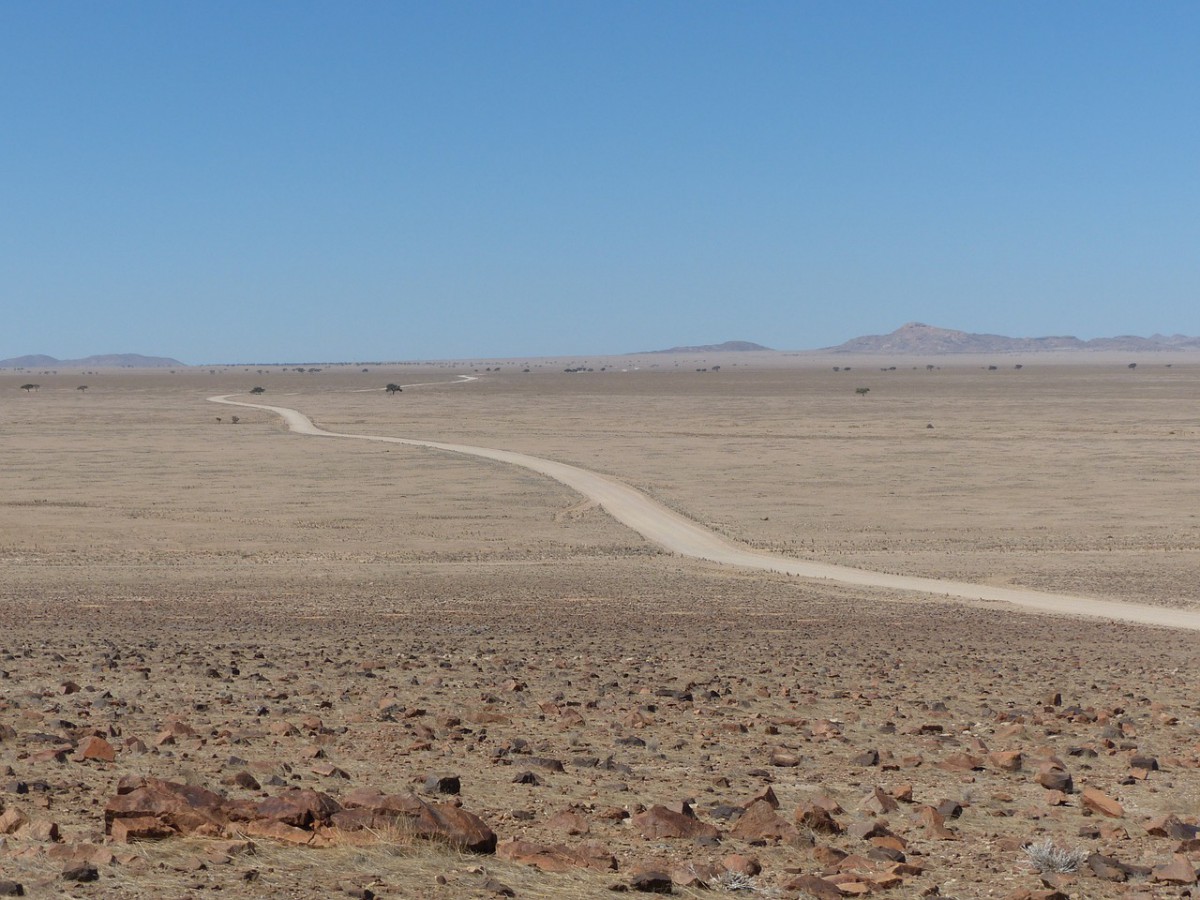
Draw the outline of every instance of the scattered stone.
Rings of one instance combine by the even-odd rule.
[[[91,760],[107,762],[115,762],[116,750],[109,742],[97,736],[91,736],[82,741],[78,746],[76,752],[76,760]]]
[[[818,833],[827,834],[841,834],[843,830],[842,826],[836,821],[827,809],[812,803],[799,805],[794,820],[800,825]]]
[[[64,868],[61,875],[63,880],[79,882],[91,882],[96,881],[100,878],[99,871],[96,866],[90,863],[73,863]]]
[[[794,841],[799,836],[796,827],[779,816],[774,807],[764,799],[752,802],[730,831],[730,837],[747,842],[763,842]]]
[[[1197,873],[1195,868],[1187,857],[1181,854],[1176,854],[1170,862],[1154,867],[1150,876],[1153,882],[1178,885],[1195,885],[1197,881]]]
[[[1080,796],[1080,800],[1083,807],[1099,814],[1114,818],[1124,817],[1124,809],[1119,802],[1093,787],[1085,787]]]
[[[457,795],[461,793],[461,778],[456,775],[429,775],[424,779],[423,790],[427,793],[450,795]]]
[[[840,900],[844,895],[838,885],[819,877],[807,874],[803,874],[789,880],[783,886],[784,890],[797,892],[819,900]]]
[[[1060,791],[1064,793],[1071,793],[1073,789],[1073,779],[1062,764],[1056,761],[1048,761],[1040,765],[1035,779],[1042,787],[1052,791]]]
[[[1115,859],[1094,852],[1087,860],[1088,869],[1098,878],[1115,882],[1125,882],[1127,874],[1123,866]]]
[[[0,834],[6,835],[15,833],[29,821],[27,816],[17,807],[9,807],[0,814]]]
[[[789,768],[798,767],[802,761],[802,757],[798,754],[788,751],[780,749],[776,749],[770,754],[769,761],[772,766]]]
[[[519,840],[507,840],[498,843],[496,847],[497,858],[535,867],[545,872],[562,873],[578,868],[600,871],[616,871],[618,862],[611,852],[596,842],[585,842],[577,846],[570,846],[562,844],[547,845]]]
[[[988,754],[987,759],[989,764],[995,769],[1006,772],[1013,772],[1020,771],[1023,766],[1023,754],[1019,751],[996,751]]]
[[[673,890],[673,883],[669,874],[659,869],[648,868],[634,871],[630,878],[630,886],[633,891],[637,892],[661,894],[671,894]]]
[[[653,840],[668,838],[685,838],[689,839],[712,838],[720,838],[720,831],[715,826],[702,822],[696,818],[689,805],[683,804],[681,810],[677,812],[660,805],[653,806],[645,812],[633,817],[632,822],[633,826],[643,837]]]

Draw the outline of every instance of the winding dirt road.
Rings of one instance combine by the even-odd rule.
[[[515,452],[456,444],[373,435],[340,433],[323,430],[298,410],[234,400],[227,395],[207,398],[212,402],[270,411],[282,417],[292,431],[304,435],[394,443],[475,456],[523,467],[559,481],[601,505],[608,514],[655,544],[680,555],[743,568],[769,571],[811,579],[824,579],[850,585],[928,594],[964,600],[1009,603],[1037,612],[1095,617],[1141,624],[1200,630],[1200,612],[1040,592],[1026,589],[981,585],[922,577],[895,575],[774,555],[744,547],[667,508],[629,486],[608,477],[570,465]]]

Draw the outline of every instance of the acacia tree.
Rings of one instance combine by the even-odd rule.
[[[257,386],[252,388],[249,393],[256,395],[264,394],[265,390],[262,386]]]
[[[390,395],[394,395],[395,393],[402,392],[402,387],[394,383],[390,383],[386,386],[386,390]]]
[[[26,391],[27,393],[40,388],[40,385],[31,383],[26,383],[21,386],[21,389]]]
[[[85,392],[89,389],[87,385],[79,385],[81,386],[77,387],[77,391],[81,392]]]
[[[859,387],[855,389],[855,393],[861,397],[865,397],[865,395],[869,392],[870,388],[866,387]]]

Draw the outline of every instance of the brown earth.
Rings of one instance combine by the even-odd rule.
[[[1195,633],[1048,616],[724,567],[665,555],[559,484],[506,465],[414,448],[294,436],[270,413],[212,406],[204,397],[264,385],[263,401],[302,410],[324,428],[512,449],[606,473],[752,547],[857,567],[1199,609],[1195,400],[1200,368],[1189,364],[967,364],[895,369],[799,357],[788,367],[731,363],[561,375],[548,363],[478,373],[478,382],[412,387],[393,397],[367,388],[450,379],[461,367],[132,373],[50,377],[31,395],[0,375],[0,604],[0,823],[28,819],[0,838],[0,878],[21,882],[30,896],[304,896],[487,897],[506,884],[522,897],[602,896],[658,869],[676,877],[676,895],[703,896],[744,877],[760,896],[820,896],[816,877],[841,895],[999,897],[1047,889],[1020,847],[1031,840],[1103,855],[1054,886],[1067,897],[1186,896],[1185,870],[1200,863],[1200,718],[1195,697]],[[430,776],[458,775],[461,805],[496,831],[498,855],[461,855],[397,832],[302,849],[262,836],[251,854],[227,844],[233,835],[112,844],[103,813],[124,774],[197,785],[242,802],[309,787],[344,801],[358,787],[445,801]],[[64,881],[63,870],[83,856],[98,859],[96,882]]]

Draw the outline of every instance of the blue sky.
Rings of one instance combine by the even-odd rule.
[[[1200,4],[1190,3],[732,2],[17,2],[0,3],[0,358],[37,351],[65,358],[103,352],[166,354],[191,363],[596,354],[745,338],[788,350],[824,346],[912,321],[1014,335],[1200,332]]]

